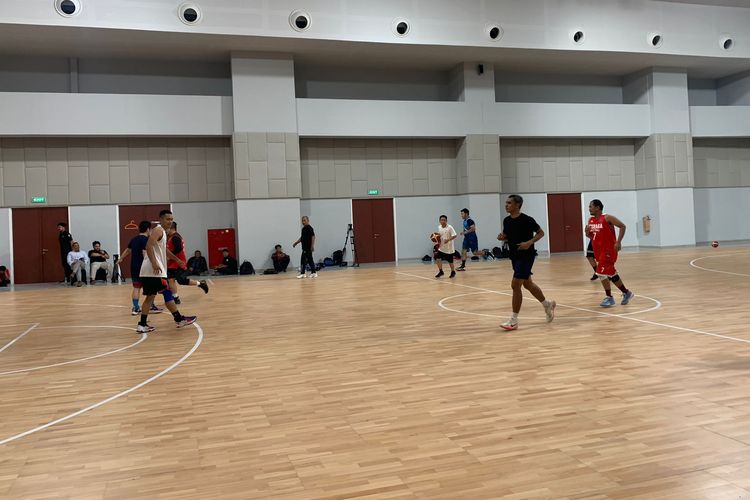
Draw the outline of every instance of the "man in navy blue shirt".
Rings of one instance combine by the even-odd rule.
[[[478,256],[482,256],[485,254],[478,249],[478,240],[475,222],[469,216],[470,212],[467,208],[463,208],[460,212],[463,220],[463,231],[459,234],[464,237],[462,247],[462,262],[457,271],[465,271],[465,267],[468,251],[472,251],[472,255]]]
[[[132,292],[132,315],[137,315],[141,314],[141,309],[139,303],[139,297],[141,288],[140,271],[144,258],[144,254],[150,233],[151,225],[150,221],[144,220],[139,223],[139,235],[132,238],[127,247],[121,254],[120,262],[132,254],[131,263],[131,277],[133,289]],[[162,309],[152,306],[150,313],[161,313]]]

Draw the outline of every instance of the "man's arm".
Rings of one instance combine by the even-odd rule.
[[[121,254],[120,259],[118,260],[122,260],[128,257],[130,254],[131,253],[130,248],[126,248]]]
[[[463,235],[465,235],[476,232],[476,228],[475,224],[472,224],[469,228],[461,233]]]
[[[75,259],[72,257],[72,253],[74,252],[70,251],[72,252],[68,252],[66,259],[69,266],[71,266]]]
[[[311,241],[311,252],[314,252],[315,244],[316,240],[316,236],[313,234]]]
[[[625,234],[626,230],[626,225],[619,220],[619,219],[612,215],[606,214],[605,219],[606,221],[619,229],[618,234],[616,245],[616,249],[618,252],[621,248],[621,244]]]
[[[532,239],[521,243],[517,245],[520,250],[526,250],[532,245],[537,242],[544,237],[544,231],[540,228],[538,228],[534,235]]]

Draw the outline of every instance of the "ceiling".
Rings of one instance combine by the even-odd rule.
[[[570,74],[625,75],[653,66],[685,68],[692,78],[718,78],[750,70],[750,59],[719,57],[700,57],[657,54],[537,50],[495,47],[437,46],[406,44],[356,43],[328,40],[197,34],[107,29],[0,24],[0,54],[19,56],[43,56],[93,58],[228,61],[232,51],[267,51],[291,53],[299,64],[340,67],[405,68],[420,70],[446,70],[465,61],[480,61],[494,65],[499,71]]]
[[[677,3],[695,4],[699,5],[718,6],[741,7],[750,8],[750,0],[659,0],[661,1]]]

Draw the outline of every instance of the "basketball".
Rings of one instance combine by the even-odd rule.
[[[440,234],[436,232],[432,232],[430,236],[430,240],[434,243],[439,243],[440,241]]]
[[[711,245],[713,248],[717,248],[719,246],[719,242],[717,241],[712,241]]]

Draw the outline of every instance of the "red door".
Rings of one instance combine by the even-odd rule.
[[[68,209],[64,207],[46,207],[44,208],[24,208],[12,209],[13,229],[13,248],[14,258],[13,267],[15,283],[19,284],[52,282],[64,280],[64,271],[60,251],[57,226],[60,222],[68,223]]]
[[[155,205],[119,205],[119,227],[121,251],[125,249],[132,238],[139,234],[138,229],[139,223],[143,220],[148,220],[152,222],[152,227],[158,222],[160,210],[170,210],[172,205],[166,204],[157,204]],[[130,262],[120,266],[123,278],[131,278],[130,267]]]
[[[208,247],[208,264],[210,268],[214,268],[223,262],[223,249],[228,249],[231,257],[237,258],[236,247],[236,240],[235,229],[231,228],[226,228],[222,229],[208,229],[207,235]]]
[[[360,200],[352,200],[355,250],[358,263],[390,262],[395,261],[395,244],[393,210],[393,199],[362,199]]]
[[[549,243],[551,253],[583,251],[583,232],[581,196],[578,192],[571,194],[548,194],[548,201]]]

